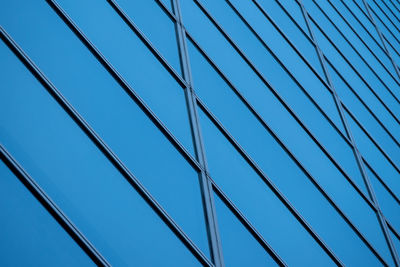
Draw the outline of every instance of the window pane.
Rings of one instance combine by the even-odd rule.
[[[303,30],[305,33],[309,35],[309,31],[305,21],[303,13],[300,7],[297,3],[296,0],[274,0],[280,3],[294,19],[299,25]],[[261,4],[264,1],[260,1]]]
[[[396,249],[398,254],[400,253],[400,239],[398,238],[397,237],[392,231],[390,231],[393,243],[394,243]]]
[[[349,3],[344,3],[340,0],[332,0],[331,2],[336,8],[341,15],[344,16],[347,21],[356,32],[368,46],[377,56],[384,64],[387,69],[391,72],[394,77],[397,75],[390,59],[383,48],[382,43],[377,41],[371,34],[369,30],[376,32],[375,28],[372,24],[368,23],[368,25],[364,25],[352,11],[349,7],[351,1],[346,1]]]
[[[400,149],[394,138],[390,136],[378,122],[374,116],[367,109],[360,101],[360,99],[356,96],[357,88],[352,88],[354,91],[351,90],[345,82],[339,75],[337,71],[333,69],[330,63],[328,63],[327,66],[330,76],[335,87],[336,91],[343,102],[346,105],[362,124],[365,129],[369,132],[383,149],[395,160],[400,162]]]
[[[338,112],[332,96],[317,77],[273,26],[250,1],[233,1],[239,12],[247,18],[251,18],[251,24],[258,24],[257,30],[261,35],[267,44],[310,95],[339,127],[343,129]],[[208,1],[204,1],[205,6],[255,65],[266,78],[277,90],[281,94],[288,98],[288,92],[295,94],[304,94],[298,86],[289,75],[255,36],[251,32],[228,5],[222,0]],[[316,56],[316,52],[313,48],[307,53]],[[305,103],[313,104],[309,100],[304,97]],[[275,38],[269,38],[272,34]],[[293,93],[296,89],[297,93]]]
[[[260,1],[259,3],[267,14],[274,20],[283,32],[296,47],[300,52],[319,73],[320,77],[325,77],[316,49],[310,40],[308,36],[301,32],[294,22],[290,19],[289,15],[284,11],[277,1]],[[246,18],[250,23],[254,21],[253,25],[256,29],[258,33],[264,36],[264,40],[268,43],[272,43],[270,37],[272,32],[267,32],[265,26],[266,22],[261,20],[256,12],[252,12],[251,15],[246,16]],[[240,8],[245,2],[236,0],[233,2],[237,3],[237,7]],[[244,15],[246,12],[244,7],[242,9]],[[282,51],[277,51],[281,55],[283,54]],[[248,8],[249,11],[254,8]],[[296,6],[298,5],[294,3]],[[299,15],[303,16],[302,14]]]
[[[383,155],[351,117],[348,113],[347,115],[347,119],[349,123],[350,127],[355,139],[357,147],[361,153],[365,158],[369,164],[373,163],[374,169],[378,174],[385,182],[398,197],[400,196],[400,175]]]
[[[0,227],[0,251],[2,251],[0,261],[0,266],[96,266],[93,262],[68,234],[24,186],[0,159],[0,210],[1,214]]]
[[[300,146],[305,145],[293,138],[293,133],[289,127],[282,127],[282,120],[279,116],[289,116],[284,108],[278,101],[273,94],[257,76],[252,70],[239,56],[222,36],[204,17],[196,6],[189,1],[184,1],[184,15],[188,16],[189,24],[185,25],[192,31],[201,46],[221,69],[244,96],[278,134],[291,149],[297,148],[301,150]],[[359,186],[363,187],[363,182],[354,157],[353,153],[348,145],[344,140],[300,90],[290,90],[296,87],[281,87],[285,99],[293,110],[306,122],[306,124],[321,142],[328,150],[333,155],[356,182]],[[316,145],[306,133],[301,128],[300,132],[307,140],[308,144],[314,147],[319,154],[323,153]],[[309,157],[305,157],[302,151],[299,157],[306,161],[311,165],[314,165],[322,171],[324,176],[327,171],[317,165]],[[294,86],[294,81],[285,76],[279,76],[283,73],[278,73],[274,79],[285,82],[292,81]],[[301,126],[291,118],[291,127],[298,128]],[[326,156],[322,156],[322,160],[327,160]],[[329,163],[327,168],[332,168],[331,163]],[[214,41],[209,43],[210,38]],[[308,148],[303,151],[310,151]]]
[[[312,0],[306,0],[304,3],[308,11],[316,22],[332,42],[334,42],[336,47],[363,77],[368,83],[376,94],[385,102],[388,107],[390,107],[395,115],[400,119],[400,104],[393,95],[390,94],[390,89],[397,90],[400,88],[394,80],[387,84],[381,80],[379,78],[374,72],[371,67],[367,65],[359,54],[359,49],[362,48],[366,50],[365,46],[361,43],[356,49],[346,40],[335,26],[339,27],[340,31],[345,31],[348,36],[351,32],[345,27],[343,23],[336,22],[332,24],[316,5]],[[325,53],[326,47],[320,40],[322,37],[317,36],[318,42]],[[374,63],[374,68],[378,68],[378,63]],[[352,35],[354,38],[351,40],[361,42]]]
[[[278,198],[241,156],[222,135],[204,113],[200,110],[199,116],[207,154],[208,163],[211,175],[216,182],[234,203],[243,213],[272,247],[283,259],[289,265],[314,266],[331,266],[335,264],[295,218]]]
[[[181,69],[177,38],[176,37],[175,27],[174,23],[162,9],[156,1],[139,1],[117,0],[118,3],[133,21],[155,45],[161,52],[175,69],[180,73]],[[170,7],[171,5],[171,1],[167,1]]]
[[[346,263],[360,264],[370,257],[375,260],[373,255],[324,197],[271,135],[237,97],[229,87],[205,61],[192,45],[189,45],[189,50],[195,90],[200,97],[214,113],[224,126],[275,184],[336,254]],[[295,150],[299,155],[306,156],[315,163],[313,167],[314,173],[317,165],[321,168],[320,175],[316,177],[332,194],[351,216],[357,218],[371,219],[369,212],[364,203],[343,177],[330,177],[326,174],[331,172],[332,165],[323,161],[323,155],[315,154],[313,145],[296,126],[289,114],[281,112],[272,112],[283,128],[290,132],[292,136],[296,136],[296,142],[304,144],[304,148]],[[236,161],[231,163],[229,153],[237,153],[227,144],[225,150],[217,150],[214,145],[228,142],[221,137],[217,139],[216,134],[205,132],[204,136],[209,168],[212,175],[216,172],[222,177],[227,177],[224,183],[228,183],[227,170],[223,172],[222,168],[232,169],[231,165],[237,165]],[[236,184],[237,188],[249,187],[248,192],[256,190],[250,188],[253,183],[247,177],[252,174],[238,172],[244,176],[236,179],[244,184]],[[343,245],[343,239],[347,240],[346,246]],[[355,199],[351,204],[348,198]],[[373,214],[371,218],[377,222]],[[236,168],[231,171],[236,174]],[[360,255],[359,259],[353,255]],[[270,105],[272,111],[274,106]],[[337,235],[338,231],[342,235]],[[216,177],[217,180],[222,178]]]
[[[215,202],[222,245],[225,265],[234,267],[235,266],[241,267],[242,266],[278,266],[271,257],[264,249],[251,235],[235,216],[216,194],[214,194],[214,198]]]
[[[378,199],[379,205],[387,219],[391,222],[396,229],[400,230],[400,205],[385,188],[368,166],[366,166],[366,170],[372,184],[375,193]]]
[[[107,259],[113,265],[146,265],[195,266],[200,265],[194,257],[117,170],[37,81],[2,42],[0,45],[0,64],[0,83],[4,87],[0,92],[0,141],[21,164],[81,231]],[[189,200],[181,201],[185,208],[196,209]],[[177,198],[176,192],[170,192],[169,197],[173,199]],[[163,177],[156,177],[161,181],[170,174],[165,173]]]
[[[374,50],[371,51],[362,41],[357,34],[351,27],[353,25],[348,25],[339,15],[331,4],[327,2],[321,1],[318,5],[328,16],[332,21],[335,26],[339,28],[342,34],[347,38],[351,45],[355,48],[354,52],[357,52],[362,56],[359,56],[352,52],[346,54],[347,56],[358,69],[362,68],[358,66],[369,64],[373,71],[375,71],[377,78],[380,78],[387,87],[387,89],[383,88],[381,89],[377,88],[376,90],[382,90],[387,93],[390,91],[391,92],[398,97],[400,96],[400,87],[398,83],[394,78],[384,67],[377,58]],[[320,20],[324,26],[329,23],[318,9],[317,13]],[[337,44],[339,48],[343,46],[341,44]],[[361,61],[361,57],[365,60],[365,62]],[[370,73],[368,68],[366,73]],[[371,71],[371,75],[374,75]]]
[[[40,12],[36,12],[37,17],[43,14],[40,18],[53,27],[46,27],[27,21],[23,32],[17,31],[17,36],[24,41],[22,45],[54,83],[63,94],[132,172],[180,225],[204,252],[208,255],[208,243],[200,190],[198,174],[151,121],[108,73],[95,58],[74,35],[51,11],[49,7],[35,3],[35,7],[41,7]],[[31,29],[39,37],[29,39],[23,36],[26,28]],[[170,190],[179,188],[179,195],[173,194]],[[177,124],[184,124],[184,121],[179,121],[179,116],[175,118]],[[166,95],[162,101],[166,103],[171,99]],[[167,88],[181,90],[183,100],[183,90],[179,88]],[[30,14],[35,13],[26,9]]]
[[[136,35],[125,23],[107,2],[93,0],[75,1],[67,1],[61,0],[60,4],[90,39],[130,85],[149,105],[166,125],[191,152],[193,152],[193,144],[190,129],[190,125],[184,92],[181,87]],[[102,27],[99,32],[98,18],[102,17],[102,23],[108,27]],[[86,11],[91,9],[91,13]]]
[[[343,76],[349,83],[352,88],[356,88],[358,94],[368,106],[377,116],[385,125],[396,138],[398,140],[400,140],[400,126],[395,119],[383,105],[376,97],[372,91],[368,88],[368,84],[364,82],[361,78],[350,66],[332,45],[328,40],[317,27],[313,24],[314,32],[317,37],[319,44],[325,55],[337,70],[340,70],[340,72]]]

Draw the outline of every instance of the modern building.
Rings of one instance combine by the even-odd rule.
[[[71,0],[1,0],[0,8],[0,266],[285,266],[400,266],[400,0]]]

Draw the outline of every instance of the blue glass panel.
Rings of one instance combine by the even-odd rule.
[[[378,122],[371,112],[368,111],[366,106],[364,106],[354,92],[350,90],[350,89],[346,83],[332,67],[328,62],[327,67],[331,78],[337,92],[343,102],[351,111],[369,132],[378,142],[389,154],[393,159],[400,162],[400,149],[398,144]]]
[[[271,257],[261,245],[257,242],[229,209],[215,193],[214,197],[217,215],[224,258],[224,262],[226,266],[236,267],[249,266],[278,266]]]
[[[400,194],[400,174],[396,170],[366,135],[362,130],[351,117],[347,113],[347,119],[350,125],[350,127],[356,141],[357,147],[370,165],[372,162],[374,169],[377,173],[385,182],[399,198]]]
[[[198,95],[214,113],[226,128],[260,167],[271,179],[285,196],[343,261],[348,264],[361,264],[365,260],[376,260],[372,254],[314,185],[277,142],[238,98],[231,89],[205,61],[193,46],[189,44],[189,50],[195,90]],[[366,219],[371,218],[368,213],[369,211],[343,177],[328,177],[327,173],[331,172],[331,165],[323,160],[325,156],[315,153],[315,144],[305,136],[301,129],[296,128],[296,124],[289,114],[277,109],[271,104],[272,113],[280,123],[281,127],[290,132],[292,136],[296,136],[296,142],[304,144],[304,148],[295,150],[300,157],[306,154],[314,164],[313,169],[322,165],[319,179],[340,202],[352,216]],[[228,141],[218,139],[209,133],[205,138],[208,162],[212,175],[216,172],[221,174],[223,167],[232,168],[228,159],[221,150],[215,151],[213,142],[218,143],[223,143]],[[236,153],[232,148],[227,147],[225,153]],[[348,198],[355,199],[354,204],[347,203]],[[347,245],[343,246],[343,239],[347,239]],[[242,178],[247,179],[247,172]],[[245,185],[237,185],[240,189]],[[359,259],[353,255],[360,255]],[[340,237],[336,233],[341,232]],[[223,157],[224,163],[220,162]],[[335,183],[329,182],[334,179]],[[247,183],[244,179],[243,183]]]
[[[311,266],[335,266],[329,257],[295,218],[278,198],[239,154],[216,128],[201,110],[199,114],[202,129],[210,172],[215,181],[241,211],[249,220],[272,247],[283,259],[288,265]]]
[[[186,107],[186,102],[182,88],[128,26],[124,22],[108,3],[94,0],[74,1],[67,1],[61,0],[60,3],[65,10],[72,18],[89,38],[100,50],[121,74],[124,78],[131,86],[150,106],[185,146],[193,153],[193,147],[188,114]],[[103,22],[108,27],[102,27],[99,31],[98,18],[101,17]],[[91,13],[86,11],[91,9]]]
[[[204,252],[208,255],[208,244],[199,183],[198,175],[167,139],[107,72],[95,58],[51,10],[45,3],[39,5],[35,3],[40,12],[31,12],[30,16],[38,16],[47,23],[52,23],[52,27],[46,27],[27,21],[23,32],[16,31],[18,40],[22,40],[23,47],[33,59],[64,95],[131,171],[172,216]],[[33,33],[37,33],[38,38],[30,39],[23,34],[28,28]],[[171,192],[171,188],[179,186],[179,197]],[[170,105],[175,103],[166,95],[163,100],[167,99],[172,101]],[[176,123],[185,124],[176,117]],[[182,89],[178,88],[167,88],[171,89]]]
[[[398,83],[390,73],[384,67],[382,63],[378,59],[375,54],[375,51],[371,51],[367,45],[359,38],[358,33],[353,30],[352,25],[347,24],[335,9],[333,5],[327,2],[320,2],[319,5],[320,7],[327,15],[332,21],[335,26],[338,27],[343,34],[349,41],[357,51],[363,58],[373,69],[377,74],[379,78],[383,80],[383,83],[387,86],[390,91],[398,97],[400,96],[400,87]],[[358,65],[357,61],[353,60],[352,59],[352,63]],[[349,58],[352,57],[349,53]],[[376,49],[379,51],[381,49]]]
[[[392,224],[396,229],[400,230],[400,205],[386,189],[371,170],[366,165],[366,170],[372,184],[375,193],[378,199],[379,205],[383,212],[385,216]]]
[[[325,77],[315,46],[312,43],[310,38],[302,32],[280,5],[275,1],[261,1],[260,4],[265,12],[269,15],[283,32],[296,47],[300,52],[319,73],[320,77]],[[271,32],[268,32],[265,26],[265,19],[261,20],[259,17],[258,12],[251,12],[246,18],[253,26],[256,29],[257,33],[264,37],[264,41],[269,43],[271,39]],[[244,1],[234,1],[239,9],[243,11],[243,14],[247,13],[253,10],[253,8],[243,8],[247,5],[243,5]],[[276,51],[281,55],[282,51]]]
[[[391,132],[395,136],[398,141],[400,140],[400,126],[395,119],[377,98],[364,81],[360,77],[350,66],[344,59],[341,54],[337,51],[317,27],[313,24],[314,32],[325,55],[336,69],[338,69],[342,75],[352,88],[356,88],[358,94],[368,106]]]
[[[340,0],[332,0],[331,2],[335,7],[336,9],[346,20],[372,51],[377,55],[378,59],[382,61],[385,66],[392,74],[396,79],[396,73],[392,63],[390,59],[386,53],[381,43],[374,39],[374,38],[370,33],[368,27],[375,32],[374,26],[372,24],[364,25],[351,10],[347,5]]]
[[[365,9],[363,4],[361,3],[362,9],[354,0],[350,1],[337,0],[333,0],[334,2],[332,3],[338,3],[336,2],[340,1],[345,5],[348,7],[348,8],[357,19],[364,25],[371,36],[381,44],[379,35],[378,34],[374,25],[369,18],[369,16],[365,13]]]
[[[160,2],[161,2],[168,8],[171,13],[173,13],[173,0],[160,0]]]
[[[182,243],[146,203],[143,199],[76,124],[53,99],[4,44],[0,42],[0,64],[0,83],[3,88],[0,92],[0,141],[64,212],[82,232],[106,258],[113,265],[188,266],[196,266],[201,265]],[[186,200],[180,200],[182,206],[189,207],[193,202]],[[172,191],[169,195],[170,199],[177,199],[179,195]],[[164,172],[164,176],[157,177],[159,182],[170,174]]]
[[[367,0],[366,2],[367,2],[369,6],[373,11],[379,19],[393,34],[398,36],[400,33],[399,29],[393,21],[394,17],[390,17],[390,11],[386,10],[381,9],[384,5],[382,3],[378,5],[377,5],[376,1]],[[399,23],[398,21],[395,23]]]
[[[392,240],[396,249],[398,254],[400,253],[400,239],[391,231],[390,230]]]
[[[281,4],[294,19],[297,23],[303,30],[305,33],[309,35],[310,34],[302,11],[301,8],[296,1],[297,0],[274,0]]]
[[[264,0],[259,3],[261,7],[271,18],[278,26],[282,30],[284,35],[289,38],[294,46],[298,49],[302,56],[311,64],[321,77],[325,77],[317,52],[309,37],[302,32],[285,11],[278,2],[274,1],[265,2]],[[246,18],[263,38],[272,48],[276,53],[282,57],[282,51],[275,49],[270,37],[271,33],[265,26],[265,18],[263,21],[253,5],[249,4],[243,5],[245,2],[235,0],[236,6],[244,15],[248,14]],[[275,32],[278,36],[279,32]],[[282,58],[285,58],[284,54]]]
[[[248,18],[252,18],[253,24],[258,24],[257,30],[260,32],[269,47],[305,89],[339,127],[343,128],[333,97],[327,89],[289,44],[263,15],[257,7],[249,1],[232,1],[242,15]],[[221,0],[203,0],[205,6],[216,19],[261,72],[281,94],[285,95],[286,92],[300,91],[299,87],[282,67],[255,36],[238,17],[225,1]],[[312,47],[308,54],[313,54],[315,59],[316,52]],[[269,38],[272,34],[275,38]]]
[[[346,31],[348,37],[350,35],[351,31],[344,26],[345,24],[335,20],[335,24],[332,24],[316,5],[314,1],[308,0],[303,2],[315,21],[322,29],[331,41],[334,42],[338,50],[344,55],[369,84],[373,90],[386,104],[394,113],[400,119],[400,102],[390,93],[390,89],[397,90],[400,88],[394,80],[383,82],[375,73],[370,66],[367,65],[359,54],[358,49],[363,48],[364,54],[370,53],[360,41],[354,35],[351,35],[353,43],[357,40],[359,45],[355,48],[342,35],[339,31]],[[322,50],[326,49],[324,45],[317,38]],[[378,68],[378,63],[374,63],[374,68]],[[341,28],[335,28],[334,26],[337,26]],[[373,57],[369,57],[370,60]]]
[[[2,251],[0,261],[0,266],[96,266],[93,262],[57,222],[33,196],[7,167],[0,159],[0,211],[1,215],[0,226],[0,250]]]
[[[132,20],[145,34],[155,45],[178,72],[181,72],[180,57],[179,58],[178,44],[176,36],[175,27],[174,23],[162,9],[156,1],[139,1],[117,0],[118,3]]]
[[[188,16],[189,23],[185,26],[195,34],[196,39],[209,55],[229,78],[238,89],[271,126],[286,143],[290,147],[299,149],[300,152],[299,157],[307,161],[311,166],[316,165],[325,176],[326,170],[319,166],[309,157],[304,157],[304,153],[308,154],[312,154],[306,146],[310,146],[316,149],[317,153],[321,154],[322,152],[311,139],[302,129],[299,130],[300,134],[306,139],[307,145],[300,142],[293,138],[293,130],[289,127],[300,128],[293,118],[289,118],[291,126],[286,127],[282,127],[282,119],[276,115],[287,112],[272,93],[222,36],[211,26],[209,21],[204,18],[199,9],[188,1],[184,1],[183,4],[184,15]],[[291,90],[291,88],[296,89],[296,84],[289,77],[285,76],[286,72],[276,72],[274,79],[281,84],[289,82],[292,86],[280,86],[280,93],[284,94],[284,99],[289,102],[290,108],[299,114],[300,118],[304,119],[307,125],[325,147],[328,147],[328,151],[335,156],[343,167],[356,182],[359,186],[363,186],[362,178],[356,164],[354,156],[350,148],[343,138],[328,122],[303,93],[299,90]],[[322,159],[327,160],[326,156],[321,155]],[[329,163],[327,168],[334,167]],[[213,42],[208,42],[211,38]]]

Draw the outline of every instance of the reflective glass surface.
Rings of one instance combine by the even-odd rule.
[[[185,266],[200,265],[195,258],[138,193],[78,126],[26,68],[2,42],[1,44],[1,69],[0,82],[2,86],[0,93],[0,139],[2,143],[18,161],[82,232],[106,258],[112,265],[139,265],[148,264],[156,266],[162,264],[170,265],[179,264]],[[176,199],[177,194],[169,194],[170,199]],[[184,205],[190,205],[189,201],[179,201]],[[160,257],[152,257],[154,252]]]
[[[400,0],[156,0],[140,1],[118,0],[54,0],[40,1],[6,0],[0,2],[0,143],[93,247],[113,266],[206,266],[210,267],[239,266],[399,266],[400,238]],[[59,223],[36,197],[36,189],[24,186],[23,178],[0,161],[0,230],[1,266],[89,266],[94,264],[81,243],[70,236],[72,225]]]
[[[68,234],[28,190],[24,186],[8,168],[3,161],[0,160],[0,210],[2,219],[0,221],[0,248],[3,253],[0,259],[1,266],[96,266]]]

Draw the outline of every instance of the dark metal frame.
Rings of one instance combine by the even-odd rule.
[[[179,6],[179,0],[173,0],[173,13],[159,0],[155,0],[176,25],[179,51],[183,73],[183,78],[172,67],[114,0],[106,0],[124,21],[182,87],[185,93],[197,159],[189,153],[123,78],[113,67],[54,0],[45,0],[52,8],[134,101],[179,152],[192,166],[199,173],[212,258],[212,263],[179,227],[147,190],[47,78],[0,25],[0,37],[13,52],[52,96],[138,192],[158,215],[204,266],[224,266],[222,250],[212,192],[216,193],[252,235],[280,266],[287,265],[270,246],[229,198],[217,185],[209,175],[197,111],[199,107],[258,174],[267,185],[338,266],[343,266],[343,264],[273,183],[198,97],[195,93],[192,82],[186,40],[190,39],[216,71],[225,81],[256,118],[301,169],[321,193],[383,264],[388,265],[385,261],[358,229],[357,229],[284,143],[273,131],[263,119],[187,32],[183,24]],[[325,64],[326,59],[319,48],[311,30],[311,38],[302,29],[281,4],[276,0],[279,5],[316,49],[327,78],[327,82],[305,58],[279,27],[258,3],[257,0],[251,0],[279,32],[300,57],[333,95],[348,136],[344,135],[288,70],[257,33],[240,14],[229,0],[226,0],[240,18],[290,76],[304,93],[353,150],[367,186],[372,202],[353,181],[277,92],[269,83],[217,22],[197,0],[193,0],[208,18],[252,69],[274,95],[339,170],[353,187],[376,213],[397,266],[400,266],[400,261],[390,237],[389,228],[399,240],[400,235],[386,219],[381,212],[372,187],[364,169],[364,164],[369,165],[358,151],[350,130],[346,122],[343,110],[347,110],[366,134],[395,168],[400,173],[397,167],[350,112],[339,99],[330,80]],[[0,145],[0,157],[15,174],[98,266],[111,266],[106,260],[62,212],[50,198],[23,169],[4,147]],[[356,93],[356,96],[394,141],[399,144],[382,123]],[[384,52],[388,55],[395,67],[396,72],[400,78],[399,70],[389,52],[377,25],[373,21],[384,45]],[[302,9],[307,24],[310,29],[310,18],[300,0],[296,0]],[[399,204],[400,200],[377,174],[378,179]],[[370,90],[373,90],[346,58],[342,54],[344,58]],[[376,97],[391,114],[400,123],[381,99]],[[383,64],[367,46],[373,55]],[[368,64],[375,74],[380,78]]]
[[[338,95],[336,95],[336,99],[339,107],[340,113],[344,122],[346,130],[348,134],[353,145],[355,155],[365,182],[368,192],[374,204],[375,202],[376,213],[391,254],[393,259],[396,266],[400,266],[400,260],[397,254],[397,252],[391,239],[390,233],[388,231],[388,226],[379,206],[378,201],[371,183],[365,169],[364,163],[361,156],[360,152],[357,148],[356,143],[352,135],[350,127],[347,122],[345,114]],[[308,26],[313,39],[317,44],[317,41],[313,34],[312,27],[310,21],[311,18],[302,3],[301,4],[302,8],[305,19]],[[329,82],[334,89],[334,87],[324,60],[325,58],[321,49],[318,49],[319,53],[318,53],[323,63],[323,67]],[[315,21],[315,25],[317,25]]]

